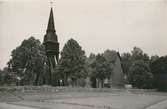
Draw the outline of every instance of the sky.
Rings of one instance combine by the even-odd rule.
[[[157,55],[162,56],[167,54],[167,0],[52,0],[54,2],[52,3],[56,30],[60,44],[60,51],[66,42],[71,38],[76,39],[81,46],[88,56],[91,52],[96,53],[103,53],[106,49],[115,50],[119,51],[121,53],[126,52],[130,52],[134,46],[140,47],[144,52],[150,55]],[[31,35],[43,42],[43,38],[46,32],[47,25],[51,6],[50,4],[50,0],[0,0],[0,69],[6,66],[6,63],[10,60],[11,51],[21,44],[24,39],[28,39]]]

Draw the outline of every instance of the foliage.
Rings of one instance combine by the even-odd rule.
[[[157,55],[153,55],[152,57],[151,55],[150,61],[150,65],[155,61],[159,59],[159,56]]]
[[[129,70],[131,65],[132,65],[132,62],[131,57],[132,57],[130,53],[124,53],[123,52],[122,56],[121,60],[122,58],[122,63],[124,71],[124,73],[128,75]]]
[[[92,77],[92,75],[93,69],[91,65],[92,65],[92,63],[96,61],[96,55],[92,53],[89,55],[90,56],[86,58],[86,65],[88,76],[88,82],[90,79],[91,83],[90,85],[95,88],[96,86],[96,82],[95,78]]]
[[[44,81],[42,77],[46,76],[47,75],[43,75],[45,70],[44,69],[47,64],[45,64],[47,61],[44,50],[44,48],[40,42],[40,41],[35,39],[34,37],[30,37],[29,39],[23,41],[20,46],[13,50],[11,56],[12,57],[8,63],[8,66],[12,73],[13,72],[15,76],[15,77],[17,80],[19,79],[21,85],[32,85],[32,84],[36,85],[43,84]]]
[[[96,55],[92,53],[87,59],[85,53],[82,49],[78,42],[71,38],[65,45],[61,53],[61,57],[58,64],[54,70],[53,75],[53,81],[54,85],[59,85],[60,81],[58,80],[63,80],[63,85],[68,85],[72,80],[72,84],[76,84],[77,81],[84,84],[82,80],[89,76],[96,84],[96,79],[102,81],[111,75],[116,51],[107,50],[102,54]],[[35,39],[34,37],[30,37],[30,38],[23,41],[20,46],[13,50],[11,54],[11,58],[8,63],[8,67],[0,71],[0,84],[10,84],[14,81],[20,85],[36,85],[49,84],[49,70],[48,65],[47,58],[45,54],[44,47],[39,40]],[[166,74],[167,68],[167,56],[161,57],[159,58],[157,55],[149,57],[143,50],[135,46],[130,53],[122,53],[121,60],[124,72],[128,77],[128,82],[132,84],[134,87],[143,88],[151,88],[153,81],[153,74],[154,76],[154,86],[159,89],[167,89],[167,72]],[[151,72],[150,70],[149,66],[151,68]]]
[[[149,60],[149,56],[145,53],[143,53],[143,50],[137,47],[134,47],[132,51],[131,50],[132,57],[132,61],[141,60],[145,61],[143,62],[148,62]]]
[[[62,52],[61,53],[61,57],[59,62],[58,71],[60,75],[60,76],[64,81],[67,86],[67,81],[70,79],[72,82],[72,84],[76,83],[77,80],[81,78],[85,78],[87,75],[87,73],[85,67],[85,62],[86,58],[85,53],[82,49],[80,45],[79,46],[78,42],[73,39],[72,39],[68,40],[68,41],[63,48]]]
[[[111,69],[113,69],[115,62],[116,59],[118,54],[117,53],[116,51],[112,50],[106,50],[105,52],[104,50],[103,56],[109,64]]]
[[[154,75],[155,79],[154,82],[155,80],[155,87],[159,89],[160,90],[166,90],[167,92],[167,56],[163,56],[165,57],[159,57],[161,58],[157,59],[151,63],[151,70]]]
[[[150,70],[149,65],[144,62],[143,60],[137,60],[139,61],[135,61],[130,68],[130,73],[128,79],[129,77],[129,81],[134,87],[141,88],[152,88],[153,75],[152,74]]]
[[[0,70],[0,85],[6,85],[11,84],[13,80],[12,81],[12,77],[10,73],[9,72],[7,67],[6,67],[2,70]]]
[[[91,66],[93,70],[92,75],[91,73],[91,77],[95,78],[101,81],[102,83],[102,88],[103,86],[104,79],[108,78],[109,76],[110,78],[111,73],[111,69],[112,70],[109,63],[107,62],[103,55],[99,54],[96,56],[96,60],[91,64]]]
[[[137,47],[134,47],[132,51],[130,52],[132,53],[123,53],[121,57],[122,64],[124,72],[127,76],[130,76],[130,68],[133,64],[135,61],[139,61],[140,60],[144,61],[144,63],[149,64],[150,60],[149,61],[149,56],[145,53],[143,53],[143,50]],[[129,78],[127,78],[128,80],[127,79],[128,83],[130,81]]]
[[[113,63],[114,62],[116,57],[117,57],[117,52],[113,50],[105,50],[103,54],[103,55],[107,62],[108,60],[109,63]]]

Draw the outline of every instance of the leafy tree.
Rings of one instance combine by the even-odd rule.
[[[0,68],[0,85],[2,85],[4,81],[4,77],[3,72]]]
[[[105,59],[110,66],[110,69],[113,69],[115,63],[115,59],[116,59],[118,55],[116,51],[114,50],[106,50],[106,52],[105,50],[103,54],[102,54]]]
[[[159,57],[161,58],[157,59],[151,63],[151,70],[154,76],[155,80],[154,79],[155,83],[156,84],[154,84],[156,88],[158,88],[160,90],[167,91],[167,56],[162,56],[164,57]]]
[[[40,41],[34,38],[35,37],[31,37],[28,39],[23,41],[20,46],[13,50],[11,56],[12,57],[8,63],[8,66],[12,73],[13,72],[14,74],[16,79],[19,79],[21,85],[37,85],[42,84],[44,83],[41,83],[45,81],[41,80],[45,70],[44,69],[47,64],[44,63],[47,63],[47,60],[45,55],[44,48],[40,42]]]
[[[89,80],[91,81],[91,85],[94,89],[96,86],[96,78],[92,76],[93,70],[94,70],[91,65],[96,61],[96,55],[92,53],[91,53],[87,59],[86,57],[86,62],[88,73]]]
[[[2,84],[3,77],[2,74],[3,72],[0,68],[0,84]]]
[[[53,69],[52,80],[52,85],[55,86],[59,86],[60,84],[59,83],[60,78],[61,80],[60,73],[58,71],[58,69],[59,65],[58,65]]]
[[[131,50],[132,56],[132,61],[141,60],[145,61],[143,62],[148,62],[149,60],[149,56],[145,53],[143,53],[143,50],[137,47],[134,47],[132,51]]]
[[[154,55],[152,56],[151,56],[150,60],[150,64],[159,59],[159,56],[158,55]]]
[[[105,79],[107,78],[110,77],[111,73],[111,69],[110,65],[106,60],[103,55],[99,54],[96,56],[96,61],[94,61],[91,65],[91,66],[93,69],[92,75],[91,76],[92,78],[100,80],[102,86],[103,88],[104,80]]]
[[[122,65],[125,73],[126,73],[127,76],[131,76],[130,73],[131,75],[130,71],[130,68],[133,64],[134,62],[142,60],[140,61],[142,61],[147,64],[149,64],[150,60],[148,55],[145,53],[144,53],[142,49],[137,47],[134,47],[132,51],[130,52],[132,53],[123,53],[121,57],[122,58],[121,62],[122,60]],[[127,80],[128,83],[130,81],[128,77]]]
[[[125,74],[129,75],[128,74],[129,70],[131,65],[132,65],[132,58],[131,57],[133,56],[129,53],[123,53],[121,57],[122,57],[121,60],[122,58],[121,62],[122,60],[122,64]]]
[[[10,74],[7,67],[6,67],[2,70],[0,70],[0,85],[6,85],[7,83],[7,85],[12,83],[13,81],[12,75]]]
[[[96,55],[92,53],[91,53],[88,58],[86,58],[87,69],[88,71],[88,76],[90,76],[92,72],[93,68],[92,70],[91,64],[96,61]]]
[[[105,57],[106,61],[110,62],[108,63],[114,63],[112,62],[116,60],[115,59],[117,56],[117,52],[114,50],[106,50],[105,52],[104,50],[103,56]]]
[[[153,78],[153,76],[150,70],[149,65],[142,60],[137,60],[139,61],[135,61],[130,68],[129,74],[130,72],[128,79],[129,77],[129,81],[134,87],[141,88],[152,88]]]
[[[71,81],[73,85],[77,85],[77,80],[80,80],[78,79],[83,78],[87,76],[87,73],[85,67],[85,62],[86,58],[85,53],[82,49],[80,45],[79,46],[78,42],[73,39],[72,39],[68,40],[68,41],[63,48],[62,53],[61,51],[61,56],[58,67],[58,71],[60,75],[60,77],[64,80],[64,84],[66,85]]]
[[[96,59],[96,55],[92,53],[91,53],[87,59],[88,60],[86,60],[89,65],[91,65],[91,63],[93,63]]]

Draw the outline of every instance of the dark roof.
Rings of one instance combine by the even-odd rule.
[[[51,8],[49,19],[47,28],[47,32],[51,31],[54,32],[55,32],[54,19],[53,13],[53,9]]]
[[[120,59],[120,62],[122,60],[119,52],[117,52],[117,54]]]
[[[53,10],[51,7],[50,14],[48,24],[46,34],[44,37],[44,45],[47,41],[48,42],[56,43],[58,41],[55,29],[54,22]]]
[[[117,54],[120,60],[123,73],[125,74],[125,71],[122,63],[122,59],[120,53],[118,51]]]

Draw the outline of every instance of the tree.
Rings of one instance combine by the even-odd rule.
[[[121,57],[122,60],[121,60],[124,71],[124,72],[127,76],[129,71],[131,64],[132,66],[132,57],[131,59],[132,55],[129,53],[123,53]]]
[[[148,62],[149,60],[149,56],[145,53],[143,53],[143,50],[137,47],[134,47],[132,51],[131,50],[132,55],[131,59],[132,58],[131,60],[134,61],[139,60],[143,60],[144,62]]]
[[[152,88],[153,78],[153,76],[150,70],[149,65],[142,60],[137,60],[139,61],[135,61],[130,68],[129,74],[130,72],[128,79],[129,77],[129,81],[132,85],[133,86],[139,88]]]
[[[154,55],[152,56],[151,56],[150,60],[150,64],[151,64],[155,61],[159,59],[159,56],[158,55]]]
[[[151,63],[151,70],[153,74],[155,79],[153,80],[155,81],[154,86],[158,89],[163,91],[167,91],[167,56],[162,56],[164,57],[159,57],[161,58],[157,59]]]
[[[91,53],[87,59],[86,57],[86,62],[87,68],[86,66],[88,74],[88,78],[91,82],[91,84],[90,85],[95,88],[96,86],[96,78],[91,77],[93,70],[92,66],[91,68],[92,63],[96,61],[96,55],[92,53]]]
[[[91,77],[95,79],[98,79],[100,82],[102,87],[104,87],[104,79],[108,78],[109,76],[110,78],[111,73],[111,69],[110,65],[106,60],[103,55],[99,54],[96,56],[96,60],[91,64],[91,66],[93,70]]]
[[[30,37],[29,39],[23,41],[20,46],[13,50],[11,54],[11,58],[9,62],[8,63],[8,67],[11,71],[11,73],[14,73],[16,79],[20,79],[19,80],[21,84],[22,85],[36,85],[43,84],[44,80],[42,80],[43,75],[45,70],[44,69],[47,64],[46,65],[47,61],[45,54],[43,45],[41,44],[39,40],[35,39],[34,37]]]
[[[65,86],[66,85],[71,81],[74,86],[78,85],[77,84],[77,81],[82,78],[84,78],[88,75],[87,74],[85,67],[85,62],[86,58],[85,53],[82,49],[82,48],[78,43],[78,42],[73,39],[69,39],[63,48],[62,53],[61,51],[61,56],[58,67],[58,71],[61,76],[61,77],[64,81]]]
[[[134,47],[132,51],[130,52],[132,53],[123,53],[121,57],[122,64],[124,71],[128,77],[129,75],[130,77],[130,68],[135,61],[140,61],[140,60],[147,64],[149,64],[150,60],[148,55],[145,53],[144,53],[142,49],[138,47]],[[131,81],[129,79],[129,78],[127,78],[127,82]]]
[[[116,60],[115,59],[117,56],[117,52],[114,50],[105,50],[103,54],[103,55],[107,62],[108,61],[110,63],[114,63],[112,62]]]
[[[7,85],[12,83],[13,81],[12,75],[10,74],[7,67],[6,67],[2,70],[0,70],[0,85]]]

